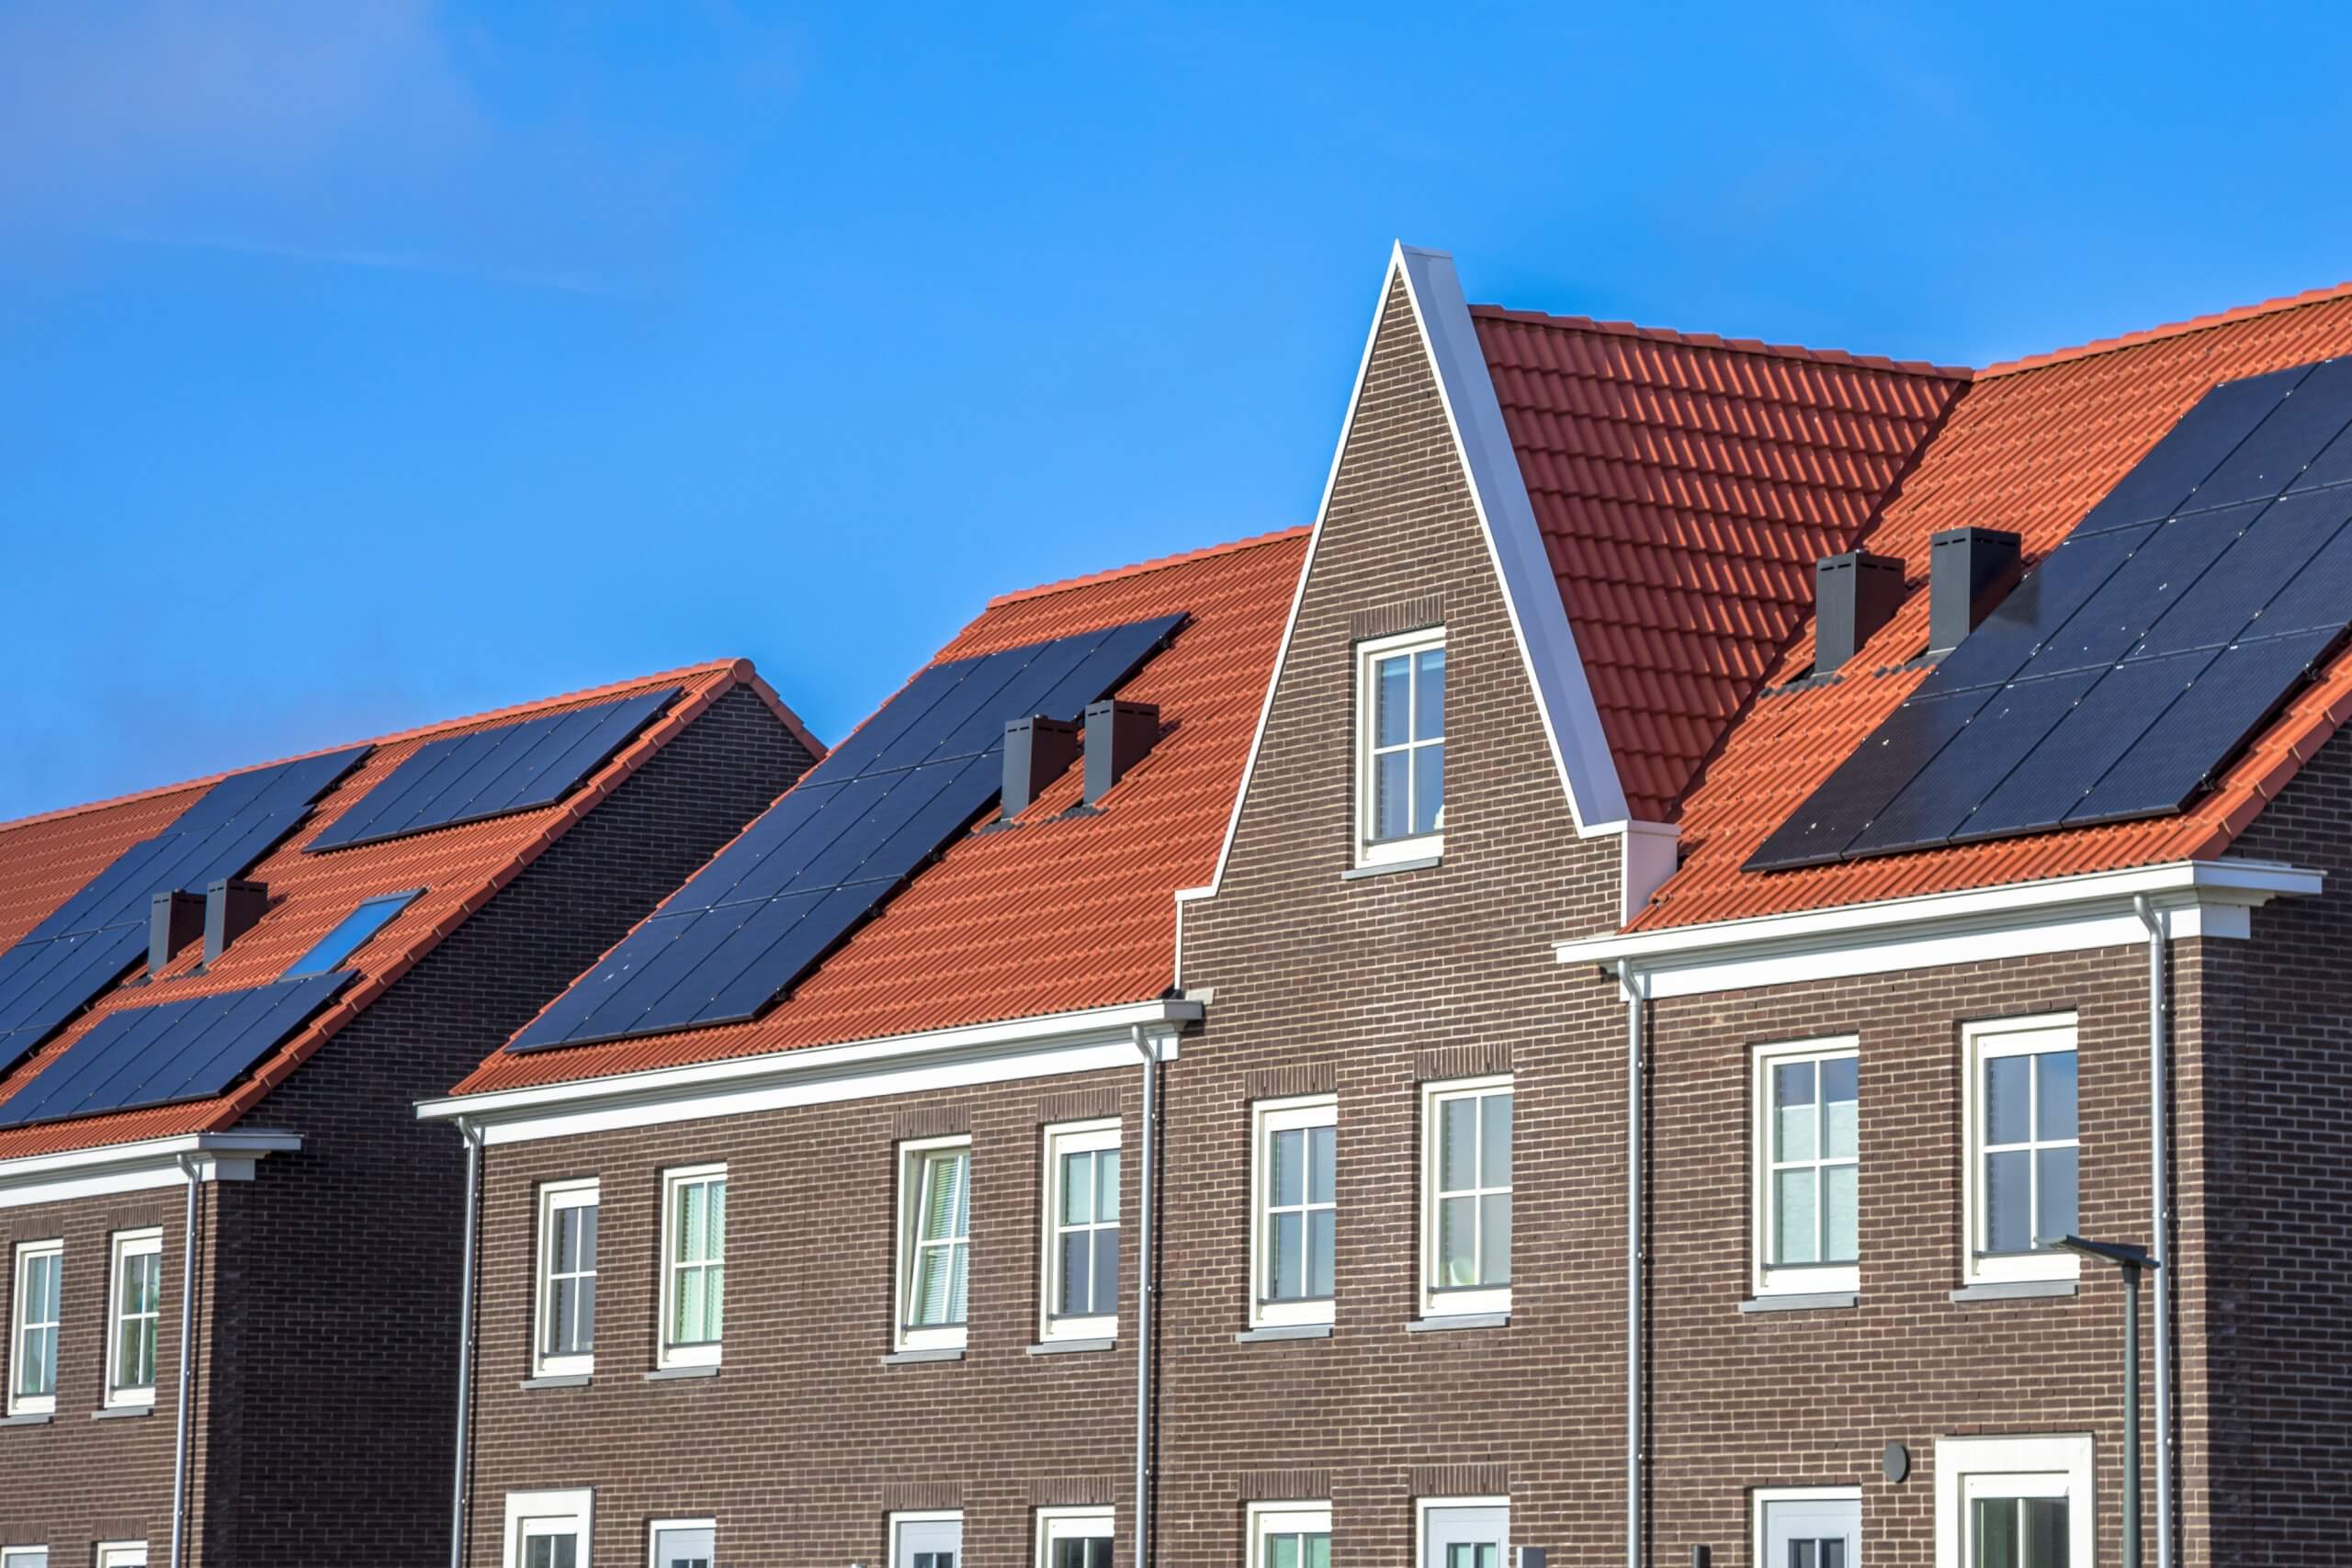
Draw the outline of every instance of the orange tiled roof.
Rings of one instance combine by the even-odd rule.
[[[967,836],[916,877],[781,1003],[752,1021],[624,1041],[491,1056],[454,1091],[475,1093],[1139,1001],[1159,997],[1173,978],[1175,891],[1204,883],[1212,874],[1304,558],[1307,530],[1297,529],[1000,598],[935,657],[938,662],[1181,611],[1191,617],[1172,643],[1118,690],[1122,699],[1158,704],[1166,734],[1108,797],[1102,815],[1055,821],[1080,795],[1082,769],[1073,766],[1036,800],[1018,831]]]
[[[1656,929],[2219,855],[2352,711],[2352,653],[2338,659],[2298,695],[2207,795],[2183,814],[1778,873],[1746,873],[1741,864],[1924,678],[1925,669],[1899,669],[1927,646],[1928,539],[1938,530],[1972,525],[2018,532],[2029,564],[2052,549],[2086,513],[2214,383],[2352,353],[2352,284],[1990,368],[1981,373],[1866,540],[1870,549],[1905,561],[1907,595],[1899,612],[1848,665],[1843,681],[1763,696],[1736,727],[1683,808],[1683,863],[1632,927]],[[1784,682],[1811,670],[1814,650],[1809,628],[1782,655],[1770,681]]]
[[[1852,547],[1967,382],[1968,371],[1474,306],[1474,321],[1633,816],[1671,821],[1693,777],[1810,612],[1815,561]]]
[[[154,984],[119,985],[0,1081],[2,1103],[111,1011],[271,982],[366,897],[412,888],[426,889],[343,966],[360,974],[332,1005],[263,1061],[254,1073],[218,1098],[0,1131],[0,1159],[232,1127],[315,1050],[714,702],[739,684],[749,684],[797,730],[799,724],[743,661],[726,661],[578,693],[379,739],[364,762],[324,795],[300,828],[247,874],[270,888],[269,910],[207,973],[194,974],[202,944],[190,944]],[[637,739],[563,800],[549,807],[317,855],[301,848],[428,740],[666,687],[680,687],[681,696]],[[132,843],[159,831],[216,780],[208,779],[0,825],[0,942],[14,942]]]

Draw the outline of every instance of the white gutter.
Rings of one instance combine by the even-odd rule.
[[[1149,1568],[1151,1558],[1151,1469],[1154,1432],[1153,1356],[1156,1286],[1154,1270],[1157,1222],[1156,1180],[1158,1097],[1160,1060],[1158,1045],[1140,1023],[1133,1027],[1132,1043],[1143,1060],[1137,1277],[1136,1410],[1134,1463],[1134,1562],[1137,1568]]]
[[[1644,1399],[1645,1378],[1645,1357],[1644,1223],[1645,1215],[1644,1141],[1645,1073],[1643,1001],[1630,961],[1621,961],[1617,974],[1627,1006],[1627,1232],[1626,1235],[1627,1353],[1625,1427],[1626,1556],[1628,1568],[1644,1568]]]
[[[0,1209],[43,1204],[90,1196],[177,1187],[187,1181],[251,1180],[255,1164],[269,1154],[295,1152],[303,1145],[300,1134],[266,1130],[185,1134],[0,1160]]]
[[[469,1454],[470,1400],[473,1377],[475,1284],[480,1180],[482,1142],[481,1128],[461,1119],[457,1127],[466,1145],[467,1171],[464,1226],[459,1360],[452,1506],[451,1568],[464,1568],[469,1494]]]
[[[2166,992],[2167,952],[2164,924],[2144,895],[2134,902],[2148,934],[2148,1014],[2151,1140],[2151,1254],[2157,1263],[2151,1282],[2154,1371],[2156,1568],[2171,1568],[2173,1557],[2172,1485],[2173,1482],[2172,1371],[2170,1346],[2171,1213],[2168,1190],[2169,1138]]]
[[[177,1382],[170,1556],[171,1568],[182,1568],[187,1526],[187,1488],[188,1472],[192,1374],[196,1358],[192,1349],[196,1262],[197,1212],[199,1180],[197,1163],[185,1154],[175,1157],[187,1186],[181,1270],[181,1305],[176,1376]]]

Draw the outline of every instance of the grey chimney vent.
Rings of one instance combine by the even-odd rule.
[[[268,892],[265,884],[226,878],[212,882],[206,892],[204,921],[204,963],[208,967],[220,957],[228,946],[257,922],[266,908]]]
[[[207,900],[202,897],[182,891],[161,891],[152,895],[150,948],[147,971],[151,976],[162,971],[179,952],[204,931]]]
[[[1932,536],[1930,563],[1930,631],[1928,653],[1943,653],[1956,647],[1996,605],[2016,581],[2019,561],[2019,537],[2017,534],[1983,528],[1969,527],[1942,531]]]
[[[1008,721],[1005,730],[1000,826],[1012,824],[1080,754],[1079,726],[1074,722],[1037,716]]]
[[[1903,564],[1900,559],[1860,550],[1822,558],[1816,565],[1815,675],[1831,675],[1853,657],[1867,640],[1891,619],[1903,600]]]
[[[1101,800],[1156,744],[1159,732],[1159,710],[1156,705],[1106,699],[1089,705],[1085,711],[1085,768],[1082,807],[1098,810]]]

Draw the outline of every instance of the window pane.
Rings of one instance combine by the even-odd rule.
[[[1775,1255],[1772,1261],[1781,1265],[1820,1262],[1817,1249],[1816,1171],[1810,1168],[1783,1170],[1775,1174],[1776,1225],[1774,1235]]]
[[[1326,1298],[1334,1294],[1335,1213],[1329,1210],[1311,1211],[1307,1217],[1307,1255],[1306,1276],[1307,1294]]]
[[[1062,1288],[1055,1311],[1065,1315],[1081,1314],[1091,1310],[1091,1232],[1079,1231],[1064,1234],[1061,1238]]]
[[[917,1280],[910,1321],[917,1325],[937,1325],[945,1323],[949,1291],[950,1247],[941,1246],[918,1248],[916,1267]]]
[[[36,1315],[40,1322],[56,1323],[60,1317],[62,1278],[62,1257],[53,1253],[34,1259],[33,1269],[37,1283],[31,1294],[34,1301],[40,1303],[40,1310]]]
[[[2032,1059],[2023,1056],[1992,1057],[1984,1064],[1986,1090],[1985,1139],[1990,1145],[2020,1144],[2030,1138],[2029,1080]]]
[[[1417,657],[1416,702],[1414,734],[1417,739],[1435,739],[1444,735],[1444,683],[1445,653],[1442,648],[1421,651]]]
[[[24,1337],[20,1352],[16,1391],[18,1395],[42,1395],[53,1393],[55,1330],[44,1328],[30,1333]]]
[[[1820,1097],[1823,1104],[1822,1151],[1825,1157],[1848,1158],[1855,1156],[1857,1145],[1858,1060],[1850,1057],[1820,1063]]]
[[[1269,1275],[1272,1300],[1293,1300],[1306,1294],[1304,1215],[1295,1212],[1273,1215],[1270,1233]]]
[[[1789,1544],[1789,1568],[1816,1568],[1815,1547],[1815,1543],[1810,1540],[1792,1540]]]
[[[1334,1201],[1335,1181],[1335,1127],[1325,1126],[1307,1130],[1307,1202],[1329,1203]]]
[[[1439,1102],[1440,1127],[1439,1188],[1442,1191],[1463,1191],[1476,1187],[1476,1140],[1477,1102],[1475,1097],[1460,1096]]]
[[[1476,1198],[1465,1197],[1442,1199],[1439,1207],[1439,1283],[1449,1288],[1477,1285],[1475,1254]]]
[[[593,1349],[594,1341],[595,1303],[595,1280],[592,1275],[581,1279],[574,1287],[578,1293],[578,1304],[575,1321],[573,1352],[586,1352]]]
[[[922,1209],[921,1236],[926,1240],[943,1240],[964,1235],[967,1154],[961,1152],[928,1156],[925,1162],[926,1189]]]
[[[1484,1232],[1483,1284],[1494,1285],[1508,1284],[1510,1279],[1511,1193],[1488,1193],[1481,1201]]]
[[[1488,1095],[1480,1101],[1482,1124],[1481,1186],[1503,1188],[1511,1184],[1511,1129],[1514,1097],[1509,1093]]]
[[[1303,1568],[1330,1568],[1330,1539],[1328,1534],[1318,1533],[1303,1537],[1305,1544]]]
[[[682,1268],[677,1271],[674,1282],[673,1343],[698,1343],[708,1337],[702,1329],[706,1309],[706,1274],[700,1268]]]
[[[1276,1535],[1266,1538],[1264,1557],[1266,1568],[1299,1568],[1299,1537],[1293,1535]]]
[[[545,1345],[550,1354],[571,1354],[576,1349],[570,1333],[577,1304],[577,1283],[571,1280],[553,1280],[548,1294],[548,1315]]]
[[[1275,1132],[1272,1136],[1271,1172],[1270,1185],[1272,1204],[1279,1206],[1295,1206],[1303,1201],[1306,1133],[1300,1129]]]
[[[1062,1156],[1061,1206],[1060,1224],[1078,1224],[1088,1223],[1091,1219],[1093,1186],[1092,1157],[1091,1153],[1072,1153]]]
[[[1845,1568],[1845,1542],[1842,1539],[1826,1538],[1819,1541],[1820,1568]]]
[[[2022,1252],[2030,1248],[2032,1222],[2030,1193],[2030,1154],[2022,1149],[1985,1156],[1987,1250],[1996,1253]]]
[[[1826,1168],[1823,1173],[1825,1194],[1825,1261],[1847,1263],[1858,1260],[1858,1167],[1846,1165]]]
[[[1409,737],[1408,692],[1409,659],[1402,654],[1375,661],[1376,705],[1375,743],[1383,747],[1403,744]]]
[[[708,1183],[709,1222],[706,1258],[716,1259],[724,1257],[725,1247],[728,1187],[724,1179]]]
[[[699,1260],[706,1256],[709,1227],[708,1188],[703,1183],[685,1183],[679,1186],[676,1198],[678,1212],[675,1228],[675,1260],[682,1262]]]
[[[552,1269],[560,1274],[577,1270],[581,1238],[578,1211],[560,1208],[552,1211]]]
[[[1119,1231],[1114,1227],[1093,1231],[1092,1301],[1091,1311],[1098,1314],[1107,1314],[1116,1311],[1119,1273]]]
[[[968,1248],[959,1241],[947,1249],[951,1255],[948,1283],[947,1323],[961,1324],[966,1321],[966,1300],[968,1258]]]
[[[1409,834],[1411,821],[1408,798],[1408,778],[1411,758],[1406,750],[1382,753],[1374,760],[1374,837],[1384,840],[1400,838]]]
[[[2045,1141],[2070,1139],[2077,1136],[2076,1054],[2073,1052],[2047,1052],[2035,1056],[2039,1100],[2037,1138]]]
[[[1975,1553],[1973,1568],[2025,1568],[2019,1557],[2017,1535],[2017,1501],[2005,1498],[1982,1498],[1975,1501],[1974,1513]]]
[[[1094,1214],[1099,1223],[1115,1224],[1119,1216],[1120,1153],[1114,1149],[1099,1152],[1094,1158],[1096,1171]]]
[[[1781,1063],[1773,1069],[1775,1140],[1774,1159],[1783,1161],[1813,1158],[1815,1155],[1815,1075],[1814,1063]]]
[[[2027,1548],[2025,1568],[2067,1568],[2069,1558],[2068,1502],[2063,1498],[2035,1498],[2022,1502]]]
[[[1412,831],[1419,834],[1434,832],[1441,824],[1444,795],[1443,776],[1444,747],[1442,741],[1419,746],[1412,751],[1414,796]]]
[[[2051,1241],[2076,1233],[2078,1225],[2077,1204],[2077,1149],[2072,1146],[2036,1151],[2038,1182],[2036,1235]]]

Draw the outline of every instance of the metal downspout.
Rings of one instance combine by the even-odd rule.
[[[194,1297],[197,1275],[196,1250],[198,1174],[197,1163],[183,1154],[176,1162],[187,1182],[182,1268],[176,1406],[170,1557],[171,1568],[180,1568],[185,1560],[194,1355],[192,1348]]]
[[[473,1374],[475,1283],[481,1134],[480,1127],[460,1117],[457,1125],[467,1149],[467,1168],[459,1359],[459,1386],[458,1392],[450,1559],[452,1568],[464,1568],[469,1491],[469,1452],[471,1382]]]
[[[1627,1301],[1625,1450],[1626,1560],[1629,1568],[1642,1568],[1644,1536],[1643,1443],[1644,1346],[1645,1301],[1643,1269],[1645,1069],[1643,1013],[1631,961],[1620,960],[1616,972],[1627,1006],[1627,1195],[1626,1286]]]
[[[1154,1411],[1152,1376],[1155,1295],[1156,1187],[1159,1056],[1157,1046],[1141,1025],[1133,1026],[1132,1036],[1143,1060],[1137,1277],[1136,1375],[1136,1416],[1134,1461],[1134,1568],[1148,1568],[1151,1559],[1151,1507],[1150,1475]]]
[[[2172,1371],[2170,1336],[2171,1258],[2169,1246],[2168,1155],[2169,1151],[2166,993],[2167,952],[2164,926],[2145,894],[2134,897],[2134,909],[2148,931],[2150,1116],[2151,1120],[2151,1253],[2157,1265],[2152,1283],[2156,1562],[2158,1568],[2172,1568],[2174,1538],[2173,1518],[2174,1434],[2172,1421]]]

